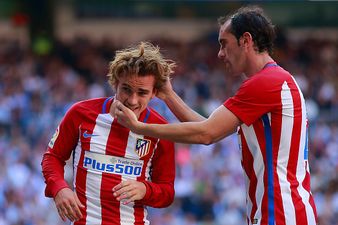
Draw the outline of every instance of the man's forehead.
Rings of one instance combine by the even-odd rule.
[[[230,33],[230,29],[231,23],[230,19],[228,20],[222,25],[221,26],[219,30],[219,36],[220,36],[224,33]]]
[[[122,86],[131,88],[136,90],[151,90],[154,86],[154,77],[152,76],[137,76],[135,77],[129,77],[124,79],[120,79],[120,80],[119,84]]]
[[[219,32],[219,41],[231,38],[232,34],[233,35],[230,31],[231,21],[229,20],[227,21],[220,27]]]

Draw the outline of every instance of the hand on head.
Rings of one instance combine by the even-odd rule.
[[[156,97],[157,97],[163,100],[164,101],[169,94],[173,91],[173,88],[170,80],[172,80],[168,77],[167,81],[166,82],[161,88],[157,90]]]

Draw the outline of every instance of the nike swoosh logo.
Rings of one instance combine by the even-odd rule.
[[[85,138],[88,138],[96,136],[100,136],[98,135],[92,134],[88,134],[87,131],[87,129],[83,134],[84,139]]]

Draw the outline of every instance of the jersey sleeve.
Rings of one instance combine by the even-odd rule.
[[[232,112],[244,123],[249,126],[266,113],[271,111],[274,108],[280,106],[281,92],[281,85],[278,83],[273,81],[272,79],[266,78],[266,76],[258,77],[245,81],[234,96],[225,101],[223,105]]]
[[[46,185],[45,192],[46,197],[55,197],[58,191],[65,187],[69,187],[64,177],[64,167],[67,161],[70,157],[72,152],[75,148],[77,144],[79,133],[79,129],[76,121],[77,115],[76,110],[76,106],[72,106],[66,114],[59,125],[54,134],[48,145],[47,150],[43,155],[42,164],[41,162],[43,176],[44,176]]]
[[[174,191],[175,167],[175,155],[174,144],[166,140],[160,140],[157,148],[154,154],[152,169],[151,174],[151,181],[142,181],[146,186],[146,194],[140,202],[145,205],[158,208],[166,207],[170,205],[173,201],[175,192]]]

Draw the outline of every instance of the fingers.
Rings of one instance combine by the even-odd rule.
[[[114,101],[111,105],[110,109],[110,113],[114,118],[118,118],[122,116],[126,107],[118,100],[114,100]]]
[[[122,192],[117,198],[116,196],[116,200],[121,201],[122,201],[122,203],[126,205],[126,204],[130,204],[129,203],[134,201],[137,200],[137,193],[135,191],[131,190],[130,191],[124,192]]]
[[[75,192],[65,190],[65,191],[58,196],[55,201],[57,210],[59,215],[64,222],[68,218],[71,222],[76,221],[82,218],[82,214],[80,208],[84,208],[84,206],[80,201],[77,196]]]
[[[67,217],[66,217],[65,213],[66,215],[66,211],[60,208],[57,208],[58,213],[61,219],[65,222]]]
[[[113,190],[114,193],[113,194],[116,198],[116,200],[124,202],[122,203],[124,204],[128,204],[133,201],[142,199],[144,197],[146,190],[146,189],[145,185],[141,182],[129,180],[130,181],[126,181],[122,182],[114,187]]]
[[[73,204],[71,205],[67,205],[66,208],[66,215],[70,221],[74,221],[78,220],[77,211],[76,213],[77,209],[81,215],[81,211],[80,213],[78,206],[77,208],[77,205]]]
[[[63,221],[66,221],[67,217],[71,222],[76,221],[82,218],[82,214],[78,205],[76,204],[72,204],[68,205],[64,204],[66,205],[60,206],[57,208],[59,216],[60,216]]]
[[[120,111],[119,110],[117,106],[119,103],[120,105],[120,101],[119,101],[115,99],[111,105],[110,110],[110,115],[111,113],[112,117],[116,117],[116,112]]]
[[[80,201],[76,193],[73,195],[75,195],[75,199],[76,203],[73,207],[74,210],[76,215],[76,220],[78,220],[82,218],[82,214],[80,208],[85,208],[85,207]]]
[[[84,208],[85,207],[80,201],[76,193],[75,194],[75,198],[76,202],[79,207]]]
[[[74,219],[75,220],[80,220],[78,219],[82,218],[82,214],[80,208],[80,207],[82,207],[77,204],[79,203],[75,204],[71,206],[72,210],[72,214],[71,215]],[[84,207],[83,205],[82,209]]]
[[[121,118],[125,113],[126,115],[126,111],[129,109],[120,102],[118,101],[117,100],[115,112],[115,117],[116,117],[120,119],[121,119]]]
[[[121,182],[121,183],[117,185],[113,188],[113,193],[114,191],[113,195],[117,198],[116,199],[119,201],[126,198],[130,196],[130,194],[128,194],[132,189],[129,184],[128,182]]]
[[[65,221],[66,221],[67,217],[70,221],[72,221],[76,220],[75,216],[74,216],[72,211],[73,211],[70,206],[63,206],[61,207],[62,206],[58,207],[58,213],[62,220]]]

